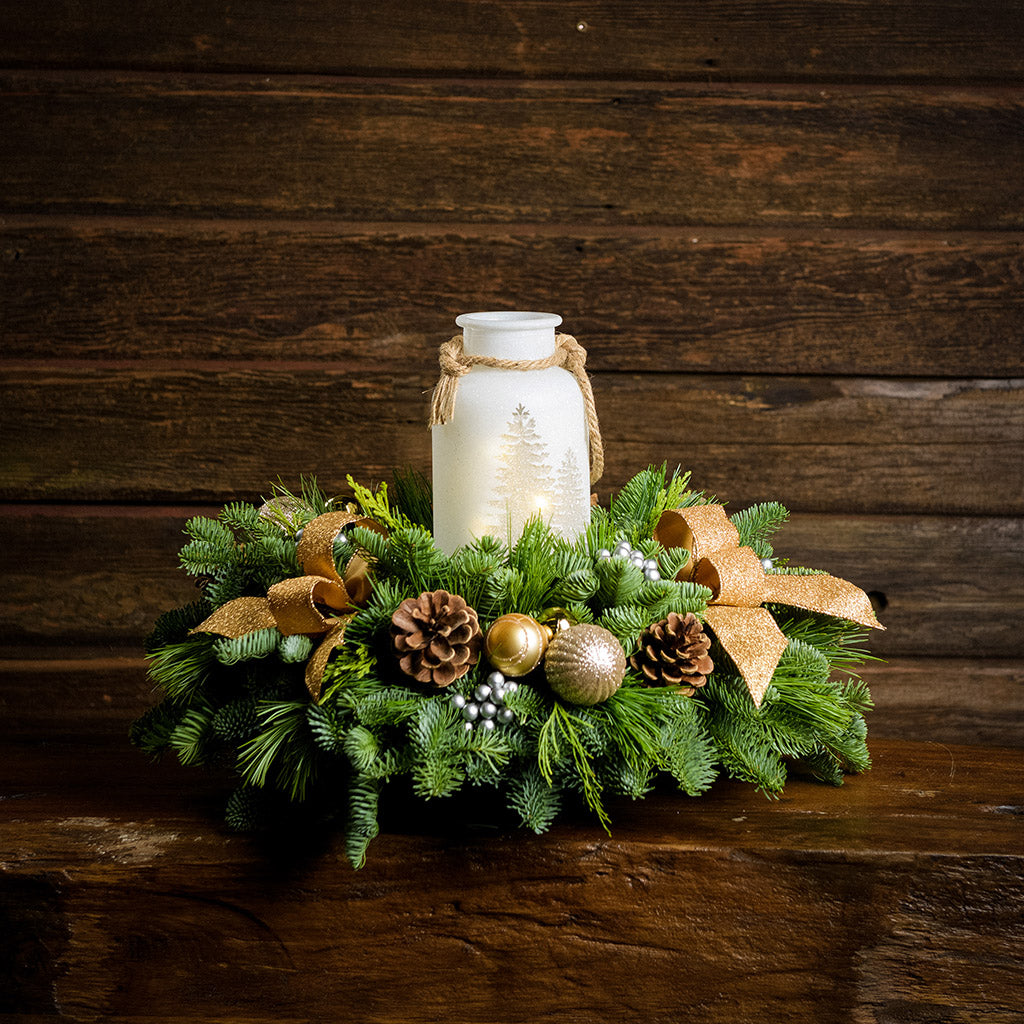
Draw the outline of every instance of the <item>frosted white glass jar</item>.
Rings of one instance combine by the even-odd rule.
[[[511,543],[519,537],[527,520],[538,514],[558,533],[571,539],[586,529],[590,515],[590,477],[587,428],[580,386],[570,372],[557,366],[532,371],[474,365],[459,381],[454,413],[448,423],[432,426],[432,453],[435,543],[447,554],[481,536],[490,535]],[[538,360],[555,354],[555,328],[562,322],[559,315],[533,312],[484,312],[463,314],[455,320],[463,330],[464,353],[506,360]]]

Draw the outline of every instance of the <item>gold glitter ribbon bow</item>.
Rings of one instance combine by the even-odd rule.
[[[739,534],[721,505],[713,504],[665,511],[655,530],[654,538],[666,548],[681,547],[690,551],[690,559],[676,578],[693,581],[708,587],[713,594],[704,619],[738,668],[758,708],[788,641],[769,610],[760,606],[766,602],[790,605],[881,629],[866,593],[850,582],[825,574],[813,575],[766,574],[756,553],[749,547],[739,546]]]
[[[305,525],[297,550],[298,561],[307,575],[285,579],[270,587],[266,597],[243,597],[227,602],[191,631],[212,633],[235,639],[261,629],[276,628],[284,635],[324,636],[305,665],[305,683],[314,701],[319,699],[324,671],[332,651],[342,643],[346,626],[353,615],[324,615],[321,606],[337,613],[352,612],[355,607],[366,603],[371,591],[366,562],[358,553],[350,559],[343,579],[336,570],[333,554],[334,541],[344,528],[350,525],[362,526],[386,535],[386,529],[372,520],[344,510],[320,515]]]

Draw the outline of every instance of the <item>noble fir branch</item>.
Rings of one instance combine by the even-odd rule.
[[[343,749],[356,771],[363,775],[375,775],[371,769],[379,762],[382,752],[381,742],[378,737],[370,730],[363,726],[359,725],[349,730],[344,736]]]
[[[572,544],[558,537],[557,542],[552,553],[551,568],[554,576],[558,579],[563,579],[579,572],[585,572],[593,569],[594,557],[587,552],[580,550],[576,544]]]
[[[376,544],[366,548],[367,552],[378,561],[375,568],[378,575],[388,579],[405,580],[416,594],[441,586],[448,569],[448,558],[434,546],[432,534],[420,526],[407,525],[395,528],[382,546]],[[353,532],[353,537],[361,547],[368,531],[356,528]]]
[[[314,741],[323,752],[332,755],[339,755],[343,753],[346,736],[346,724],[339,709],[323,704],[310,704],[306,712],[308,725]]]
[[[369,727],[404,726],[417,716],[424,702],[424,694],[393,685],[376,686],[370,684],[366,687],[340,692],[337,699],[339,705],[350,709],[356,721]]]
[[[617,761],[603,766],[602,773],[602,780],[615,794],[628,797],[635,800],[643,798],[653,788],[654,766],[650,761],[636,764],[626,761]]]
[[[544,606],[565,606],[571,603],[587,601],[598,591],[598,579],[593,570],[594,558],[587,552],[581,551],[578,546],[559,539],[552,554],[550,588],[543,601]]]
[[[217,519],[200,516],[195,516],[186,521],[183,531],[191,540],[193,544],[202,545],[207,545],[210,551],[231,551],[235,545],[235,536],[231,529]]]
[[[843,689],[844,699],[849,707],[859,715],[863,715],[874,706],[868,687],[863,681],[855,679],[843,683]]]
[[[733,515],[730,519],[739,532],[739,543],[743,546],[751,547],[760,558],[771,557],[773,553],[770,537],[785,524],[789,516],[788,510],[777,502],[768,502],[754,505]]]
[[[662,578],[668,580],[675,580],[682,569],[686,566],[690,559],[690,552],[684,548],[669,548],[659,558],[659,567]]]
[[[230,831],[246,833],[258,831],[270,826],[272,818],[266,792],[243,783],[235,789],[228,799],[225,809],[225,824]]]
[[[822,746],[816,745],[814,749],[797,760],[793,766],[793,770],[799,774],[804,773],[810,775],[818,781],[834,786],[841,786],[844,781],[844,772],[841,764],[838,759]]]
[[[538,517],[528,520],[519,539],[510,552],[509,565],[521,573],[524,583],[520,597],[521,607],[540,611],[545,596],[550,589],[555,577],[555,553],[567,542],[561,541]]]
[[[357,775],[348,782],[348,816],[346,832],[346,852],[352,866],[357,869],[364,866],[368,844],[380,833],[377,818],[381,781]]]
[[[548,830],[561,809],[561,790],[545,779],[537,765],[530,765],[510,780],[507,792],[508,806],[519,815],[523,825],[538,834],[542,834]]]
[[[708,789],[717,775],[715,764],[717,752],[704,726],[699,709],[701,705],[691,701],[679,702],[687,708],[687,713],[677,714],[661,725],[661,750],[659,756],[659,766],[673,777],[681,791],[691,796],[696,796]]]
[[[277,655],[284,664],[305,664],[312,653],[314,646],[313,641],[307,636],[300,634],[294,634],[280,637],[277,643]]]
[[[563,576],[555,576],[547,596],[543,602],[545,606],[553,606],[564,607],[577,602],[586,602],[596,594],[599,586],[599,581],[595,572],[589,568],[573,571]]]
[[[797,768],[808,771],[821,781],[837,786],[842,785],[846,774],[865,772],[870,768],[871,762],[866,743],[867,728],[863,718],[857,714],[844,734],[833,741],[816,744],[813,750],[798,761]]]
[[[269,533],[257,537],[248,544],[247,557],[254,564],[253,579],[257,582],[260,589],[267,589],[284,578],[301,574],[302,570],[297,557],[297,544],[293,538],[283,536],[277,533]]]
[[[383,578],[378,578],[368,604],[355,615],[346,628],[345,634],[346,648],[351,644],[372,650],[379,649],[381,653],[390,649],[389,633],[392,616],[402,601],[419,593],[408,581]],[[328,666],[328,679],[331,674],[331,667],[337,660],[338,654]]]
[[[864,662],[881,660],[869,654],[862,646],[868,635],[868,631],[857,623],[782,606],[769,605],[780,628],[787,638],[801,641],[814,647],[827,657],[832,668],[852,674],[857,667]]]
[[[478,611],[488,618],[495,618],[523,607],[520,598],[524,590],[525,580],[521,571],[509,566],[502,566],[493,573],[485,584]]]
[[[611,608],[597,619],[597,624],[612,633],[622,646],[627,656],[637,650],[638,641],[641,634],[651,621],[646,609],[637,605],[625,605]]]
[[[276,528],[279,533],[281,528],[261,516],[259,510],[253,505],[247,502],[236,501],[225,505],[218,517],[219,522],[236,534],[240,534],[245,541],[251,541],[261,536],[271,528]]]
[[[206,596],[213,606],[218,607],[238,597],[265,593],[266,588],[253,580],[254,575],[253,568],[241,560],[226,567],[217,574],[204,580],[202,584]]]
[[[528,725],[538,721],[550,713],[550,698],[545,698],[539,689],[527,683],[520,683],[515,691],[506,694],[505,704],[513,713],[517,722]]]
[[[591,722],[600,730],[605,740],[603,746],[616,750],[619,756],[635,773],[641,773],[643,765],[656,761],[660,748],[659,720],[664,712],[664,695],[656,689],[624,685],[605,702],[580,711],[580,717]]]
[[[145,753],[158,758],[169,747],[171,735],[186,711],[185,706],[175,704],[167,699],[148,710],[131,725],[129,733],[130,742]]]
[[[871,766],[871,760],[866,741],[867,737],[867,726],[863,716],[857,714],[846,731],[835,741],[822,744],[839,762],[845,773],[859,773],[867,771]]]
[[[633,541],[649,537],[662,511],[666,492],[666,467],[664,463],[660,469],[651,466],[636,474],[609,503],[610,518],[617,528],[619,535],[624,535],[628,540]]]
[[[358,769],[364,777],[388,781],[395,775],[408,773],[414,766],[415,760],[413,750],[408,747],[385,747],[373,733],[363,727],[356,727],[346,736],[345,751],[354,765],[358,762],[366,765]]]
[[[708,729],[716,750],[717,757],[731,777],[751,783],[770,797],[777,797],[784,787],[787,775],[784,763],[764,737],[762,729],[745,717],[733,717],[719,710],[709,717]]]
[[[607,608],[632,603],[638,596],[645,581],[643,571],[622,558],[611,558],[597,562],[595,570],[598,581],[596,599],[602,607]]]
[[[184,546],[179,553],[180,566],[188,574],[195,577],[216,576],[226,573],[237,564],[237,555],[234,538],[230,531],[225,530],[226,539],[219,542],[203,539],[194,539]]]
[[[152,653],[161,648],[170,644],[185,641],[191,630],[209,616],[212,608],[207,600],[199,600],[165,613],[158,618],[151,632],[144,642],[144,648],[147,653]]]
[[[422,700],[411,729],[411,738],[417,749],[412,775],[414,793],[425,798],[436,798],[450,795],[460,788],[466,778],[457,749],[463,728],[455,710],[448,701],[441,699]]]
[[[237,638],[219,637],[213,642],[213,651],[218,663],[228,666],[245,661],[264,658],[275,652],[283,638],[281,633],[275,627],[257,630]]]
[[[579,602],[573,602],[564,606],[572,620],[579,623],[593,624],[595,621],[595,614],[591,607],[587,604]]]
[[[448,570],[444,582],[444,588],[463,597],[469,606],[476,608],[482,603],[489,581],[505,562],[506,552],[499,542],[493,542],[493,538],[485,536],[469,545],[459,548],[448,562]]]

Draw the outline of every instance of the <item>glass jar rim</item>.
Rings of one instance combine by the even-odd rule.
[[[456,324],[463,328],[500,328],[504,330],[533,330],[558,327],[562,322],[562,317],[556,314],[540,312],[514,311],[488,311],[462,314],[456,318]]]

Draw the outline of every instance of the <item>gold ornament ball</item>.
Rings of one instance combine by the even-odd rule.
[[[563,607],[556,606],[548,608],[541,612],[538,617],[538,621],[553,635],[578,623],[577,619]]]
[[[545,660],[545,671],[550,688],[567,702],[579,705],[594,705],[607,700],[621,685],[626,669],[625,655],[619,642],[608,630],[592,624],[580,624],[558,632],[549,644]]]
[[[548,645],[549,631],[534,619],[524,614],[510,613],[497,618],[488,630],[485,641],[485,654],[491,664],[506,676],[511,677],[525,676],[540,664]]]

